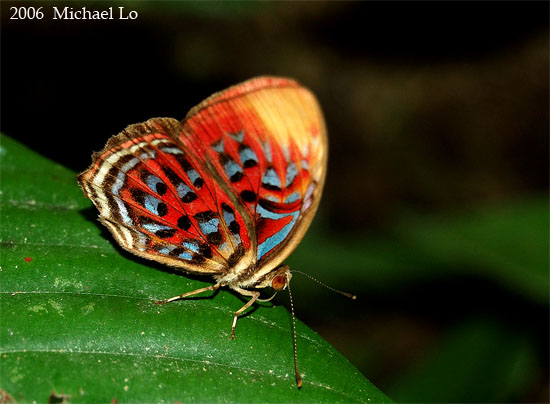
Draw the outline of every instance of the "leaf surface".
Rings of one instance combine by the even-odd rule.
[[[290,315],[284,307],[266,303],[259,305],[237,321],[236,340],[229,339],[232,314],[245,303],[242,298],[226,290],[220,290],[213,296],[196,297],[162,306],[154,305],[153,300],[169,297],[208,285],[206,278],[191,278],[156,264],[136,258],[120,249],[95,219],[97,212],[76,186],[75,173],[40,156],[3,135],[0,148],[1,189],[0,264],[2,326],[0,330],[1,372],[1,387],[19,401],[46,402],[51,394],[66,395],[71,402],[148,402],[391,402],[388,398],[367,380],[341,355],[314,332],[298,321],[298,355],[305,386],[298,391],[294,379],[291,325]]]

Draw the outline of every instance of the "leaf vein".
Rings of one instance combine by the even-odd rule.
[[[206,360],[186,358],[164,355],[151,355],[140,353],[117,352],[101,351],[89,351],[83,350],[75,351],[52,349],[25,349],[23,350],[1,350],[0,354],[29,353],[65,354],[101,355],[131,357],[149,358],[173,360],[187,362],[197,363],[209,366],[216,366],[228,369],[235,369],[265,376],[274,377],[279,379],[290,380],[291,378],[288,374],[284,375],[279,375],[272,372],[231,364],[227,364]],[[356,402],[357,398],[349,395],[342,391],[335,389],[331,386],[318,382],[308,382],[308,384],[339,394]]]

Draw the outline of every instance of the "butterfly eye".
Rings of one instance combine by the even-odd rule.
[[[284,276],[278,275],[273,278],[272,283],[271,285],[273,289],[277,290],[281,290],[285,288],[286,284],[286,279]]]

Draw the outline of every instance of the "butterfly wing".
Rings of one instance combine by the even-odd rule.
[[[225,206],[229,201],[213,176],[198,161],[194,155],[183,149],[177,139],[183,129],[178,121],[170,118],[156,118],[141,124],[131,125],[118,135],[109,140],[104,150],[94,155],[92,165],[78,177],[78,181],[87,196],[94,202],[100,213],[100,220],[110,231],[122,247],[134,254],[193,272],[218,274],[223,273],[230,267],[231,256],[237,250],[244,250],[243,240],[239,240],[239,248],[235,247],[234,237],[218,211],[218,206]],[[233,215],[234,226],[245,225],[239,215]]]
[[[293,80],[261,76],[213,95],[191,110],[183,123],[169,118],[157,118],[132,126],[110,139],[103,151],[96,154],[89,169],[79,175],[78,180],[85,193],[99,209],[101,222],[106,225],[122,247],[135,254],[196,273],[211,273],[224,283],[245,286],[252,285],[286,258],[300,241],[311,221],[318,205],[326,171],[327,151],[326,133],[321,111],[313,94]]]
[[[243,287],[252,284],[281,263],[293,250],[300,241],[311,222],[319,202],[325,177],[327,160],[327,137],[322,113],[314,94],[293,80],[273,77],[259,77],[213,95],[191,110],[185,121],[181,139],[184,144],[202,158],[204,163],[218,173],[233,201],[236,209],[246,223],[253,253],[240,261],[238,281]]]

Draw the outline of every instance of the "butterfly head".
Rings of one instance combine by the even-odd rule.
[[[292,276],[288,265],[281,265],[270,272],[257,284],[254,287],[259,289],[260,288],[270,287],[276,291],[280,291],[286,289],[289,283]]]

